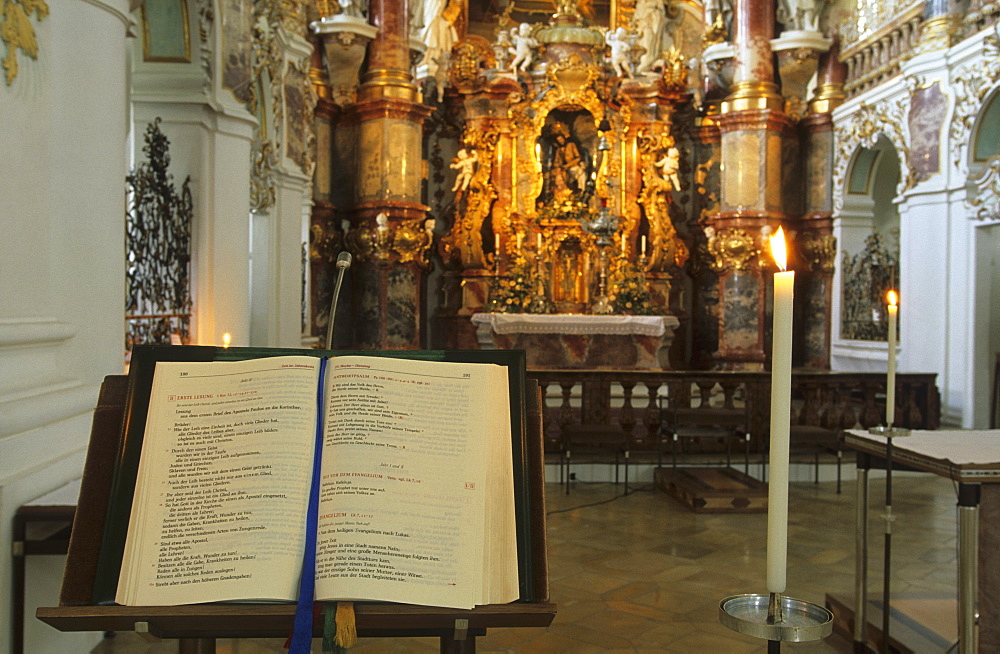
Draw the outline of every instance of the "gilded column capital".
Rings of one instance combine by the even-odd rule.
[[[927,19],[921,24],[920,39],[916,50],[919,54],[947,49],[957,40],[961,26],[961,17],[955,14],[946,14]]]
[[[800,236],[798,243],[804,257],[813,272],[819,272],[832,273],[835,269],[837,249],[837,241],[833,235],[804,234]]]
[[[391,216],[383,211],[372,217],[352,226],[344,237],[345,245],[359,261],[373,261],[380,265],[416,263],[422,267],[429,266],[429,252],[434,238],[435,219],[406,216]]]
[[[707,249],[714,259],[711,264],[716,271],[740,271],[747,270],[759,262],[760,251],[756,239],[743,229],[724,229],[717,232],[712,226],[705,229],[707,240]]]

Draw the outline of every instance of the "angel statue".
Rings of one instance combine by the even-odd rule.
[[[449,167],[458,171],[456,179],[451,191],[455,192],[459,190],[466,191],[475,172],[475,168],[478,162],[478,151],[472,150],[471,152],[462,147],[458,152],[456,157]]]
[[[510,66],[511,71],[516,71],[519,69],[523,72],[527,73],[532,63],[533,57],[532,48],[536,47],[539,43],[531,35],[531,25],[527,23],[521,23],[518,27],[511,30],[510,35],[514,46],[509,50],[514,56]]]
[[[662,158],[653,164],[659,170],[661,178],[671,186],[676,191],[681,191],[681,185],[678,175],[679,163],[679,150],[675,147],[670,147]]]
[[[624,27],[620,26],[615,30],[607,30],[605,34],[605,42],[611,48],[610,59],[611,66],[619,77],[633,77],[632,65],[629,56],[632,45],[628,32]]]

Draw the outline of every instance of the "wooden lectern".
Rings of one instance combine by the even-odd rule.
[[[127,394],[123,376],[108,376],[102,386],[96,410],[58,607],[39,607],[36,614],[39,619],[61,631],[139,631],[159,638],[180,639],[180,652],[214,653],[216,638],[285,638],[291,633],[295,609],[294,604],[269,604],[221,603],[159,607],[99,605],[94,602],[95,583],[98,579],[98,561],[105,536],[106,516],[112,492],[115,467],[126,416]],[[501,605],[485,605],[466,610],[384,603],[355,603],[358,637],[440,637],[442,652],[475,652],[475,639],[492,627],[547,627],[554,619],[557,607],[549,601],[545,532],[544,457],[540,393],[536,381],[526,380],[524,408],[526,440],[522,458],[515,455],[515,477],[521,476],[531,502],[525,502],[528,542],[519,543],[519,569],[522,579],[522,601]],[[314,637],[322,636],[323,618],[314,621]],[[230,358],[240,353],[235,348],[212,358]],[[335,603],[326,603],[321,610],[335,610]],[[173,353],[188,348],[172,348]],[[201,352],[216,348],[196,348]]]

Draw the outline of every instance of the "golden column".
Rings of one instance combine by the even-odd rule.
[[[419,102],[419,92],[412,78],[409,41],[409,9],[407,0],[370,0],[369,20],[379,31],[368,47],[368,66],[361,79],[357,102],[347,109],[347,122],[356,125],[357,161],[354,206],[350,212],[351,227],[346,239],[356,261],[352,267],[355,346],[374,349],[419,349],[422,345],[423,289],[434,225],[425,223],[428,209],[421,201],[423,173],[422,125],[431,110]]]
[[[722,103],[718,122],[721,133],[721,185],[720,212],[711,218],[708,246],[719,274],[719,355],[715,366],[728,369],[762,369],[765,361],[767,286],[768,275],[763,274],[772,264],[762,240],[764,225],[776,226],[788,219],[784,207],[785,197],[791,195],[782,171],[785,142],[795,136],[795,123],[783,112],[784,102],[775,83],[770,42],[774,34],[775,10],[774,0],[737,0],[735,7],[733,77],[730,93]]]

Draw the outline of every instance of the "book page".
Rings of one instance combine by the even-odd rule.
[[[486,441],[489,377],[499,366],[366,357],[338,357],[329,362],[317,556],[317,599],[379,600],[468,609],[482,600],[482,558],[485,554]]]
[[[319,360],[312,357],[277,357],[243,361],[175,363],[157,362],[120,580],[116,602],[128,605],[167,605],[242,599],[293,600],[296,595],[304,543],[304,528],[316,432]]]

